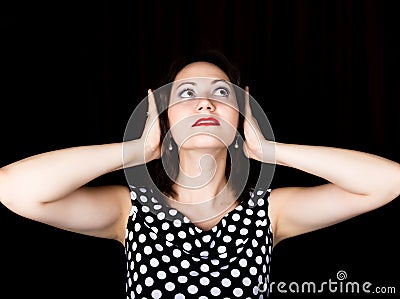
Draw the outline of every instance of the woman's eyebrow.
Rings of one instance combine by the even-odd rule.
[[[175,88],[178,88],[183,85],[188,84],[196,86],[198,84],[195,82],[190,81],[186,81],[181,83]]]
[[[221,79],[218,79],[211,81],[211,84],[214,84],[219,82],[223,82],[227,84],[229,84],[227,80]]]

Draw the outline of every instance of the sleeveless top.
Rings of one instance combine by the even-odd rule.
[[[159,200],[151,188],[134,186],[130,185],[132,206],[127,226],[126,235],[127,276],[126,291],[126,298],[177,298],[267,298],[269,294],[270,276],[270,268],[273,239],[270,220],[268,216],[268,201],[271,189],[252,189],[247,199],[242,200],[237,207],[226,214],[212,229],[204,231],[197,227],[185,216],[178,211],[166,205],[165,201]]]

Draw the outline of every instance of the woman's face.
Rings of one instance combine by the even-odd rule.
[[[172,86],[168,114],[171,132],[174,140],[180,149],[210,149],[225,148],[231,144],[235,138],[238,125],[239,113],[234,88],[225,72],[213,64],[206,62],[195,62],[186,66],[178,73]]]

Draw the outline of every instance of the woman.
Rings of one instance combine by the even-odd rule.
[[[247,87],[243,103],[234,87],[240,85],[238,74],[225,58],[219,55],[207,54],[185,62],[172,69],[172,83],[167,87],[168,96],[149,91],[147,119],[141,137],[118,143],[75,147],[39,154],[3,167],[0,173],[0,201],[11,210],[26,217],[60,228],[87,235],[118,240],[125,246],[127,259],[126,297],[168,298],[263,297],[269,294],[269,266],[273,246],[285,239],[329,226],[382,206],[397,197],[400,192],[400,167],[398,163],[371,154],[338,148],[279,143],[265,138],[252,112]],[[239,174],[229,158],[238,152],[248,158],[262,163],[291,167],[325,179],[327,184],[312,187],[285,187],[272,190],[234,181]],[[99,176],[125,168],[129,186],[110,186],[90,187],[85,185]],[[137,184],[140,178],[128,170],[149,163],[150,177],[155,184]],[[25,189],[19,188],[22,181]],[[243,143],[238,142],[243,135]]]

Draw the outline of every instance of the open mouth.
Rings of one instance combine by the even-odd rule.
[[[192,126],[192,127],[201,126],[219,126],[220,124],[220,123],[216,118],[212,117],[208,117],[206,118],[201,118],[196,121]]]

